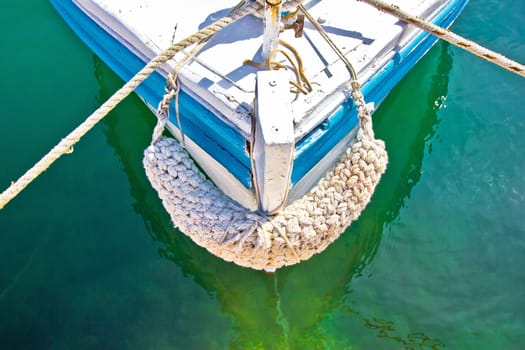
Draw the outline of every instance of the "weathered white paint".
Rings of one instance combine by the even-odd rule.
[[[260,209],[267,213],[274,213],[284,205],[288,194],[293,161],[294,144],[294,132],[290,90],[288,75],[284,70],[262,71],[257,73],[255,127],[253,151],[253,166]]]

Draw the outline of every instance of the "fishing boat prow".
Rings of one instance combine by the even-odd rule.
[[[134,90],[158,118],[151,144],[144,152],[144,166],[148,178],[159,195],[175,226],[213,254],[242,266],[270,271],[305,260],[322,251],[356,219],[367,205],[388,163],[384,142],[375,138],[371,115],[390,91],[432,46],[438,38],[360,1],[312,0],[225,1],[203,0],[198,2],[151,0],[51,0],[58,12],[83,41],[115,72],[125,81],[130,81],[148,64],[157,63],[151,75]],[[443,28],[449,27],[465,7],[467,0],[397,0],[397,5],[418,17]],[[165,127],[171,136],[163,135]]]

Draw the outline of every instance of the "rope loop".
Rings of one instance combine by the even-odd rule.
[[[264,67],[269,70],[277,70],[281,69],[288,70],[287,66],[276,60],[274,58],[278,53],[282,54],[291,66],[292,71],[296,78],[296,80],[289,80],[291,87],[290,92],[298,94],[301,93],[305,95],[313,91],[312,85],[305,73],[302,59],[298,51],[290,44],[281,39],[280,39],[278,44],[289,50],[293,55],[293,59],[287,51],[279,48],[272,50],[265,61],[261,62],[256,62],[252,60],[244,60],[243,64],[250,65],[256,67]]]

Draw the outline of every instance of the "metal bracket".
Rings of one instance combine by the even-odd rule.
[[[297,14],[297,18],[296,19],[293,23],[287,24],[284,27],[284,29],[290,29],[294,30],[295,34],[295,38],[299,38],[302,37],[303,33],[305,16],[302,14]]]

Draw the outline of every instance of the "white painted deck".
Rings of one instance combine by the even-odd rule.
[[[252,107],[257,69],[243,64],[244,59],[261,60],[262,36],[263,28],[262,19],[255,16],[248,16],[219,32],[180,74],[184,90],[201,103],[209,106],[249,138]],[[186,37],[227,14],[230,8],[236,5],[236,0],[217,1],[213,0],[185,1],[147,0],[73,0],[76,4],[100,25],[104,27],[146,62],[173,42]],[[396,47],[401,47],[415,34],[415,29],[405,25],[390,15],[381,13],[368,5],[355,1],[325,0],[311,0],[304,3],[314,16],[319,19],[333,40],[343,51],[355,66],[360,80],[364,82],[394,55]],[[342,63],[311,25],[305,21],[304,38],[294,38],[293,30],[284,32],[280,37],[296,48],[304,62],[305,72],[314,86],[314,91],[307,95],[297,95],[292,105],[295,124],[295,139],[300,139],[317,125],[346,98],[345,90],[348,74]],[[399,6],[425,18],[429,18],[445,4],[445,0],[428,1],[420,0],[395,0]]]

